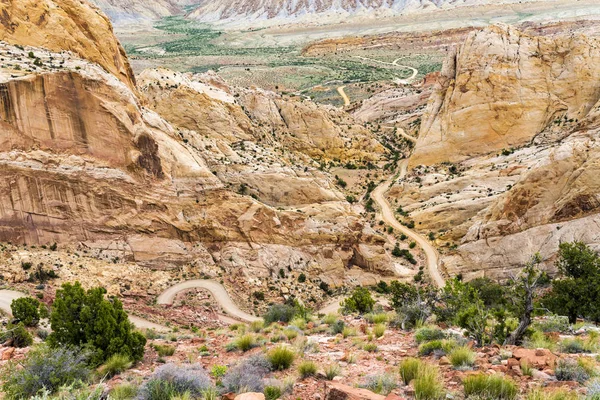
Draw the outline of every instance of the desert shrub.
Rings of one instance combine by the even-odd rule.
[[[544,390],[538,388],[529,392],[525,398],[525,400],[578,400],[579,396],[576,392],[563,389],[559,389],[549,390],[544,391]]]
[[[239,337],[235,340],[235,344],[236,348],[243,352],[245,352],[255,347],[256,345],[256,340],[254,336],[249,334],[247,334]]]
[[[447,335],[443,331],[436,327],[424,327],[417,330],[415,334],[415,339],[418,343],[429,342],[429,341],[445,339]]]
[[[252,332],[257,333],[261,331],[264,327],[264,321],[262,320],[258,320],[250,323],[249,328]]]
[[[352,313],[357,312],[361,314],[367,313],[372,311],[375,301],[372,297],[368,289],[364,287],[356,287],[350,296],[345,299],[341,304],[342,309],[347,313]]]
[[[160,357],[171,356],[175,353],[175,346],[154,344],[153,347]]]
[[[78,281],[76,284],[64,283],[61,289],[57,291],[50,318],[52,331],[47,340],[51,347],[76,346],[85,346],[93,350],[92,363],[97,365],[104,361],[114,354],[120,354],[128,356],[132,361],[139,361],[143,356],[146,339],[140,332],[135,332],[121,303],[117,298],[105,299],[106,290],[102,288],[95,288],[85,291]]]
[[[262,392],[264,388],[263,380],[272,367],[270,362],[262,355],[255,355],[244,360],[234,367],[229,370],[224,376],[222,380],[222,385],[225,391],[234,393],[247,392]]]
[[[265,325],[269,325],[274,322],[283,322],[287,323],[291,321],[294,317],[296,315],[296,311],[294,307],[286,304],[273,304],[268,310],[263,317]]]
[[[366,320],[370,323],[375,324],[380,324],[388,322],[388,315],[384,313],[369,313],[364,316],[365,320]]]
[[[360,385],[361,388],[364,388],[381,395],[388,395],[393,389],[397,387],[397,382],[395,376],[391,374],[377,374],[366,376],[364,381]]]
[[[585,347],[583,340],[576,338],[568,339],[564,339],[560,344],[560,348],[562,352],[566,353],[575,354],[582,353],[586,352]]]
[[[582,383],[588,380],[590,377],[589,371],[577,361],[570,359],[562,359],[557,362],[555,370],[556,378],[560,381],[576,381]]]
[[[452,341],[446,340],[433,340],[433,341],[422,343],[419,347],[419,355],[426,356],[439,351],[440,353],[447,354],[455,347],[456,347],[456,343]]]
[[[589,400],[600,400],[600,379],[596,378],[591,380],[587,382],[586,387],[587,385],[587,396]]]
[[[414,379],[418,376],[418,372],[423,365],[422,361],[416,358],[406,358],[400,362],[399,368],[400,376],[405,385],[407,385]]]
[[[569,327],[569,323],[568,318],[564,316],[553,315],[545,318],[546,319],[536,321],[532,324],[534,329],[538,330],[545,333],[552,332],[564,332],[568,331]]]
[[[355,328],[349,327],[345,327],[342,332],[342,334],[343,338],[347,338],[352,336],[356,336],[357,334],[357,332]]]
[[[466,346],[460,346],[462,347],[457,347],[451,350],[449,354],[449,359],[454,368],[471,368],[475,363],[476,358],[476,354]]]
[[[89,357],[89,352],[79,349],[60,348],[54,349],[45,346],[29,351],[26,359],[20,363],[20,367],[12,363],[4,376],[3,392],[11,399],[29,398],[44,388],[51,393],[56,392],[61,386],[69,385],[77,381],[86,382],[90,376],[91,372],[87,364]]]
[[[280,346],[273,349],[268,353],[267,357],[271,364],[274,370],[284,370],[289,368],[293,362],[295,357],[295,353],[287,347],[284,346]]]
[[[445,395],[440,376],[439,371],[436,367],[429,365],[423,365],[420,369],[417,377],[413,381],[413,385],[415,392],[415,398],[418,400],[441,400]]]
[[[21,322],[26,326],[37,326],[40,318],[39,310],[40,302],[36,299],[29,297],[22,297],[12,301],[10,306],[14,318]]]
[[[336,320],[331,326],[331,331],[334,335],[337,334],[343,333],[343,332],[345,328],[345,322],[342,320]]]
[[[298,337],[299,331],[298,333],[298,328],[297,328],[290,326],[284,330],[283,333],[288,340],[292,340]]]
[[[223,377],[227,372],[228,370],[227,366],[223,365],[213,365],[211,369],[211,374],[215,379],[219,379]]]
[[[305,319],[301,317],[296,317],[291,321],[289,325],[297,328],[303,331],[306,327],[307,323]]]
[[[45,389],[43,389],[37,394],[29,399],[31,400],[102,400],[105,398],[104,393],[104,385],[97,385],[94,389],[83,382],[77,381],[69,385],[65,385],[59,388],[55,394]]]
[[[363,350],[364,350],[371,353],[377,352],[378,348],[376,344],[374,343],[367,343],[363,346]]]
[[[311,361],[303,361],[298,367],[298,371],[302,379],[315,375],[317,372],[317,367],[315,363]]]
[[[324,324],[331,325],[335,323],[338,319],[338,316],[335,314],[331,313],[324,316],[322,321]]]
[[[336,364],[331,364],[327,366],[326,366],[324,370],[325,374],[327,380],[333,380],[335,377],[340,375],[341,371],[340,367]]]
[[[138,392],[138,388],[131,384],[125,383],[116,386],[110,391],[109,395],[111,400],[130,400],[135,398]]]
[[[373,327],[373,333],[377,338],[381,338],[385,333],[386,328],[384,324],[378,324]]]
[[[22,323],[19,323],[15,325],[11,324],[7,326],[7,330],[1,333],[0,334],[0,343],[4,343],[13,347],[22,348],[30,346],[33,342],[33,338]]]
[[[473,397],[486,400],[512,400],[516,398],[518,394],[518,386],[512,381],[500,375],[490,375],[478,374],[466,377],[463,381],[465,396],[466,398]]]
[[[124,355],[117,354],[113,354],[99,369],[100,375],[105,376],[110,378],[115,375],[119,374],[128,369],[132,366],[132,363],[128,357]]]
[[[186,393],[194,397],[200,397],[204,391],[212,387],[212,384],[207,374],[201,365],[197,364],[176,365],[174,364],[165,364],[157,369],[147,382],[140,388],[139,398],[146,400],[158,400],[169,399],[175,396],[180,396]]]
[[[554,341],[543,333],[539,331],[533,331],[531,335],[524,340],[523,345],[524,347],[532,349],[543,348],[547,349],[552,350],[556,349],[556,342]]]
[[[268,386],[264,388],[264,390],[265,400],[275,400],[279,399],[282,395],[282,391],[280,387],[276,386]]]
[[[533,369],[529,363],[526,359],[522,359],[520,365],[521,370],[524,376],[532,376],[533,374]]]

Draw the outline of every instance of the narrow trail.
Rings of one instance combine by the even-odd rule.
[[[398,63],[404,56],[397,59],[390,63],[388,62],[360,56],[353,56],[356,58],[366,61],[374,62],[379,64],[392,66],[405,69],[409,69],[413,72],[410,77],[402,79],[403,78],[395,78],[394,83],[406,85],[411,84],[419,73],[417,69],[413,67],[406,65],[402,65]]]
[[[220,283],[210,280],[191,280],[189,281],[181,282],[169,288],[158,296],[157,303],[163,305],[172,305],[177,294],[185,290],[199,288],[208,290],[223,310],[229,316],[219,316],[220,320],[229,323],[233,323],[237,320],[244,322],[251,322],[260,320],[260,318],[242,311],[234,302],[226,290]],[[439,287],[443,287],[445,282],[439,270],[439,256],[437,251],[423,236],[401,224],[396,218],[388,202],[385,198],[385,194],[396,177],[392,176],[377,187],[372,193],[372,198],[380,207],[383,220],[397,230],[403,233],[416,242],[424,250],[429,274],[435,284]],[[11,315],[10,303],[17,298],[28,296],[27,294],[11,290],[0,290],[0,310]],[[130,315],[128,319],[139,329],[154,329],[158,331],[169,331],[167,327]],[[322,314],[334,313],[338,311],[341,298],[335,298],[317,311]],[[400,173],[398,177],[402,178],[406,175],[408,162],[407,159],[400,164]]]
[[[223,286],[218,282],[210,280],[189,280],[177,284],[169,288],[157,297],[157,304],[168,305],[172,304],[176,295],[182,291],[195,288],[199,288],[208,290],[217,302],[228,315],[245,322],[253,322],[261,319],[241,310],[233,301]]]
[[[401,224],[396,218],[390,205],[385,197],[385,193],[389,190],[390,184],[397,178],[393,176],[380,185],[373,191],[371,196],[376,203],[380,206],[383,220],[397,230],[409,237],[419,245],[425,253],[428,271],[432,280],[437,286],[441,288],[445,286],[445,282],[439,270],[439,255],[437,251],[429,242],[425,237]],[[403,178],[407,173],[408,160],[404,160],[400,165],[400,171],[399,178]]]
[[[351,103],[349,98],[345,92],[345,90],[346,86],[341,86],[337,88],[337,90],[338,92],[343,99],[344,101],[344,105],[345,107],[350,105]]]

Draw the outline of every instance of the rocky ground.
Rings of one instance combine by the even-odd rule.
[[[424,355],[425,342],[421,338],[423,330],[405,331],[393,327],[393,314],[384,313],[361,317],[329,315],[321,318],[314,317],[307,323],[296,320],[289,324],[274,324],[263,328],[260,324],[223,326],[208,319],[191,330],[175,328],[168,335],[147,331],[148,342],[144,359],[130,370],[104,383],[108,389],[127,382],[137,386],[158,367],[166,363],[186,365],[198,363],[207,371],[214,371],[213,366],[225,366],[229,369],[247,357],[265,353],[282,345],[292,350],[296,356],[292,368],[273,373],[268,377],[270,384],[279,385],[285,388],[284,399],[381,399],[414,398],[415,390],[412,384],[403,385],[399,375],[399,366],[407,357],[417,357],[426,363],[438,367],[444,391],[453,398],[463,398],[463,379],[479,373],[505,376],[517,384],[521,396],[539,388],[548,392],[560,389],[585,395],[587,389],[580,382],[567,380],[555,370],[566,359],[576,360],[594,374],[599,372],[597,357],[593,354],[573,354],[557,351],[573,338],[586,343],[597,341],[593,327],[583,327],[569,333],[549,332],[545,333],[553,350],[545,348],[505,346],[490,346],[476,348],[461,337],[460,331],[448,329],[442,334],[452,342],[461,343],[472,349],[474,358],[472,365],[457,367],[452,366],[452,354],[440,350]],[[0,348],[1,368],[10,360],[18,360],[24,357],[28,349]],[[319,368],[314,376],[299,377],[298,366],[305,361],[313,361]],[[253,338],[253,349],[243,352],[230,345],[238,338],[249,335]],[[172,355],[157,354],[159,346],[173,349]],[[343,321],[343,332],[333,333],[337,321]],[[380,326],[386,326],[383,335],[378,338],[375,333]],[[358,387],[369,389],[358,398]],[[193,300],[202,302],[209,299],[200,295]],[[190,296],[184,301],[192,303]]]

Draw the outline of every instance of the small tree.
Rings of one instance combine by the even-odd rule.
[[[578,317],[588,318],[595,322],[600,322],[600,287],[600,258],[597,253],[582,242],[575,242],[571,243],[560,243],[557,264],[561,276],[552,282],[552,290],[542,301],[543,305],[556,314],[568,316],[570,323],[575,323]]]
[[[29,297],[24,297],[13,300],[11,303],[11,310],[13,315],[15,319],[27,326],[37,326],[40,318],[39,310],[40,302],[36,299]]]
[[[341,305],[345,312],[351,313],[353,312],[357,312],[361,314],[371,312],[375,303],[375,301],[372,297],[368,289],[364,287],[356,287],[350,296],[343,301]]]
[[[52,347],[73,346],[84,346],[89,348],[94,352],[92,362],[99,364],[115,353],[127,356],[134,361],[140,360],[143,356],[146,339],[141,333],[133,331],[133,325],[129,322],[127,314],[123,309],[121,302],[117,298],[105,299],[106,290],[101,287],[90,289],[86,292],[78,281],[74,284],[66,283],[62,285],[62,289],[58,290],[50,317],[51,325],[53,331],[48,338],[48,342]]]
[[[538,267],[541,261],[541,257],[539,253],[534,255],[526,265],[522,272],[518,276],[513,278],[512,290],[516,295],[517,302],[515,302],[516,310],[520,317],[519,325],[517,327],[504,342],[505,345],[516,345],[521,343],[527,329],[531,325],[532,319],[532,314],[534,310],[534,300],[535,290],[539,285],[541,274]]]

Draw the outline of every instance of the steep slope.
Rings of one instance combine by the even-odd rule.
[[[461,273],[467,278],[483,275],[501,277],[520,267],[536,252],[540,252],[547,267],[551,270],[559,242],[581,240],[595,247],[600,247],[600,208],[598,180],[599,157],[597,103],[600,95],[599,72],[594,64],[598,56],[598,41],[579,35],[559,35],[553,38],[526,35],[516,29],[502,26],[488,28],[469,37],[456,57],[450,57],[442,74],[448,79],[432,97],[425,113],[417,148],[410,161],[414,167],[409,175],[392,188],[389,194],[407,214],[405,220],[412,220],[421,232],[437,234],[437,244],[444,248],[442,257],[446,271],[451,275]],[[448,74],[449,66],[456,66],[455,72]],[[520,145],[518,149],[507,149],[512,145]]]
[[[38,244],[58,243],[116,263],[134,261],[140,266],[164,269],[186,266],[198,274],[218,277],[225,272],[237,296],[249,295],[253,290],[269,290],[271,279],[281,271],[304,270],[314,278],[297,294],[313,302],[318,301],[320,279],[333,285],[345,283],[348,267],[357,266],[392,276],[393,268],[382,246],[384,241],[331,184],[331,178],[318,170],[318,164],[300,150],[289,153],[277,143],[254,136],[255,125],[217,80],[209,76],[206,84],[172,73],[171,78],[182,80],[175,85],[167,76],[154,80],[161,88],[142,87],[142,92],[155,95],[138,99],[138,89],[129,86],[134,82],[96,62],[94,50],[87,60],[80,53],[21,46],[13,34],[16,45],[0,44],[3,66],[0,75],[0,240],[15,243]],[[92,9],[84,3],[55,0],[58,11],[70,5],[75,19]],[[222,125],[223,121],[237,121],[240,130],[227,132],[232,125]],[[153,100],[151,106],[166,113],[164,117],[142,105]],[[31,16],[18,13],[18,21],[32,21]],[[198,133],[204,119],[212,127]],[[191,103],[202,100],[210,112]],[[51,38],[53,33],[38,32],[39,37]],[[6,26],[22,26],[5,18]],[[65,51],[75,43],[64,39]],[[374,279],[366,272],[357,279]],[[98,37],[89,24],[89,37]],[[103,41],[118,43],[112,35]],[[170,108],[160,106],[161,101],[169,101]],[[73,21],[65,21],[65,26],[78,25]],[[38,24],[40,30],[53,25]],[[60,48],[60,40],[52,44]]]
[[[541,36],[531,36],[509,26],[492,26],[484,30],[471,33],[454,57],[449,57],[443,69],[439,87],[430,100],[421,126],[419,139],[411,161],[411,166],[422,164],[429,165],[437,163],[462,161],[470,157],[486,154],[531,143],[536,137],[540,140],[567,132],[569,126],[584,118],[600,97],[600,48],[595,40],[582,35],[567,35],[554,38]]]
[[[196,9],[189,14],[189,16],[202,22],[225,24],[235,26],[251,26],[248,24],[272,25],[284,23],[314,23],[317,15],[319,23],[332,22],[340,22],[349,17],[358,17],[370,18],[393,15],[402,13],[426,11],[449,7],[493,3],[489,0],[223,0],[219,1],[207,0],[198,0]],[[518,2],[511,0],[505,0],[504,3]]]
[[[160,19],[160,18],[183,13],[186,6],[193,4],[197,0],[154,0],[150,1],[146,0],[89,0],[103,10],[114,24],[122,24],[140,21]]]
[[[97,8],[91,5],[87,1],[73,0],[7,0],[0,3],[0,40],[13,44],[24,46],[42,47],[56,52],[65,51],[71,51],[84,59],[97,63],[125,83],[131,88],[135,88],[135,79],[124,50],[114,35],[111,23]]]

